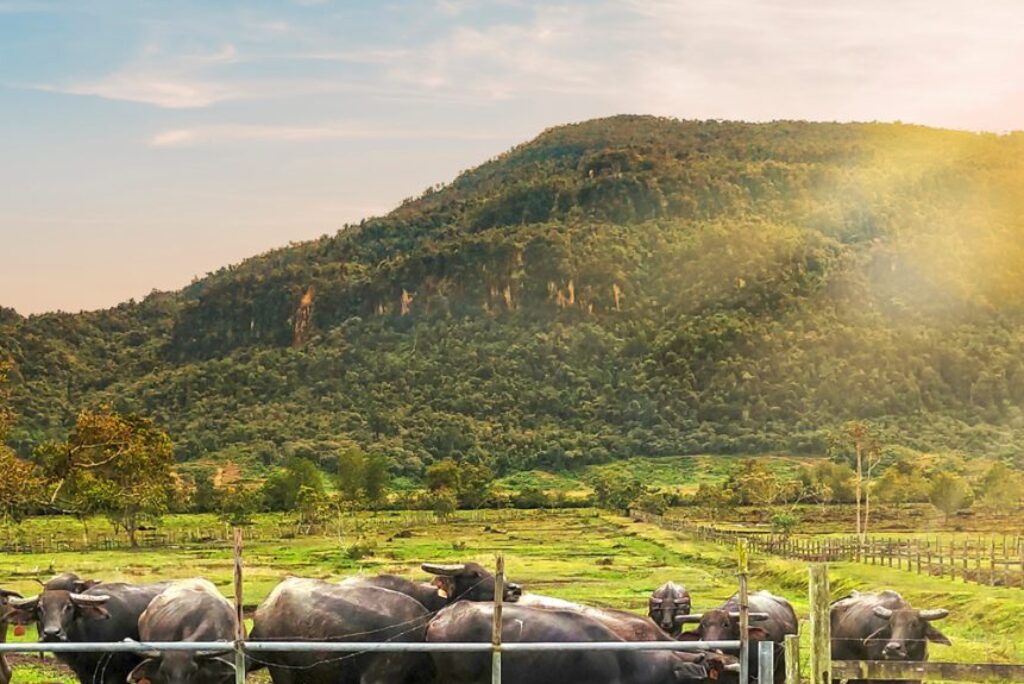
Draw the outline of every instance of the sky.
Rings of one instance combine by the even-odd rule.
[[[441,0],[349,2],[323,0],[156,2],[0,0],[0,303],[24,314],[102,308],[158,290],[177,289],[203,274],[268,249],[338,231],[347,223],[387,212],[400,202],[557,124],[622,113],[645,113],[689,119],[896,121],[993,132],[1024,129],[1024,3],[1020,0],[550,0]]]

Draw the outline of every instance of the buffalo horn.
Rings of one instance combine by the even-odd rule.
[[[682,623],[699,623],[703,617],[703,613],[695,613],[677,617],[677,620]]]
[[[741,668],[739,663],[729,663],[724,666],[724,670],[731,672],[740,672]]]
[[[12,607],[22,609],[31,609],[36,607],[40,596],[32,596],[34,597],[22,598],[11,598],[7,603]]]
[[[16,592],[4,589],[0,589],[0,598],[10,598],[8,597],[22,598],[22,595]]]
[[[769,619],[769,615],[767,613],[759,612],[749,612],[748,615],[748,621],[753,622],[765,621]],[[739,619],[740,616],[740,612],[730,612],[729,614],[731,619]]]
[[[430,574],[450,576],[459,574],[465,571],[466,565],[464,564],[445,564],[423,563],[420,568]]]
[[[70,593],[69,595],[72,602],[81,605],[90,605],[94,606],[101,605],[110,600],[110,596],[106,595],[87,595],[75,593]]]
[[[926,621],[940,620],[948,616],[949,611],[945,609],[931,609],[927,610],[923,610],[919,611],[919,618]]]
[[[881,618],[886,619],[891,618],[893,614],[893,610],[890,609],[883,606],[876,606],[873,610],[874,615]]]

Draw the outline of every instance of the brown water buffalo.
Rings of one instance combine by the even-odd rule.
[[[838,660],[883,660],[926,661],[928,657],[927,646],[929,641],[950,646],[950,640],[930,623],[948,617],[948,611],[944,609],[919,610],[914,608],[896,591],[884,591],[880,593],[864,593],[854,592],[848,597],[838,600],[832,605],[830,617],[832,658]],[[849,680],[851,684],[860,683],[867,680]]]
[[[677,637],[682,632],[683,618],[691,612],[691,596],[685,587],[670,581],[657,588],[650,597],[648,607],[648,615],[659,627],[667,632],[673,637]]]
[[[166,583],[143,585],[85,582],[69,572],[46,583],[38,596],[20,599],[9,599],[7,619],[22,624],[35,622],[41,642],[118,642],[127,639],[138,640],[138,619],[151,601],[167,587]],[[123,684],[129,672],[141,661],[141,657],[132,653],[107,654],[96,652],[58,654],[57,659],[66,664],[83,684]]]
[[[785,635],[798,633],[798,622],[795,612],[789,602],[766,591],[761,591],[748,596],[749,621],[748,636],[751,642],[770,641],[775,642],[775,670],[773,677],[775,684],[782,684],[785,679],[784,652],[782,646]],[[735,595],[717,609],[706,611],[702,614],[686,616],[686,621],[698,622],[697,629],[680,633],[679,638],[685,640],[715,641],[740,639],[739,610],[739,598]],[[752,675],[757,673],[757,643],[751,643],[748,661]]]
[[[709,676],[709,667],[716,674],[726,667],[718,655],[711,654],[696,656],[702,662],[694,662],[669,651],[545,651],[541,652],[505,652],[502,656],[502,680],[507,684],[564,684],[568,682],[586,682],[590,684],[671,684],[677,682],[704,682]],[[502,643],[545,642],[619,642],[624,640],[600,621],[578,611],[522,605],[517,603],[503,607]],[[441,611],[429,624],[425,638],[431,643],[486,643],[490,641],[493,617],[493,605],[485,603],[459,602]],[[431,654],[437,673],[437,681],[447,684],[488,684],[491,676],[491,653],[436,652]]]
[[[0,588],[0,643],[5,643],[7,638],[8,622],[4,619],[7,612],[7,601],[11,598],[21,598],[21,594]],[[0,684],[9,684],[12,674],[10,666],[4,655],[0,653]]]
[[[210,642],[225,641],[225,649],[207,652],[193,652],[175,651],[142,653],[145,659],[132,670],[127,679],[129,683],[147,681],[153,684],[226,684],[234,680],[235,666],[226,656],[231,652],[231,642],[236,638],[238,622],[235,609],[210,582],[203,579],[191,579],[174,583],[153,600],[139,618],[139,638],[145,642]]]

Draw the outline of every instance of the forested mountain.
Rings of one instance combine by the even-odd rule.
[[[255,457],[268,464],[292,453],[324,455],[348,440],[388,455],[398,473],[417,474],[431,461],[449,456],[487,462],[500,471],[540,466],[562,467],[629,456],[707,452],[822,451],[828,429],[849,419],[873,420],[894,444],[1019,458],[1024,415],[1024,134],[982,135],[903,125],[693,122],[624,116],[559,127],[377,218],[222,269],[180,290],[98,312],[23,317],[0,309],[0,351],[18,364],[11,376],[19,419],[12,444],[24,454],[40,439],[63,434],[80,408],[100,404],[149,416],[172,435],[179,459]]]

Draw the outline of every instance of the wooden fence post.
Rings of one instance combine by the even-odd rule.
[[[811,642],[810,665],[810,684],[831,684],[831,663],[830,612],[829,608],[830,598],[827,565],[817,564],[809,567],[810,579],[809,585]]]
[[[494,603],[492,633],[492,663],[491,680],[492,684],[501,684],[502,677],[501,668],[502,616],[502,609],[504,589],[504,558],[502,554],[497,557],[494,592]]]
[[[244,642],[245,638],[242,561],[242,528],[235,526],[233,532],[234,578],[234,597],[237,622],[234,648],[235,684],[245,684],[246,672]]]
[[[747,578],[748,570],[748,555],[747,540],[740,538],[737,542],[739,589],[739,599],[740,659],[740,667],[739,680],[740,684],[748,684],[750,675],[749,668],[749,615]]]
[[[801,684],[800,673],[799,635],[786,635],[784,639],[785,682],[785,684]]]

